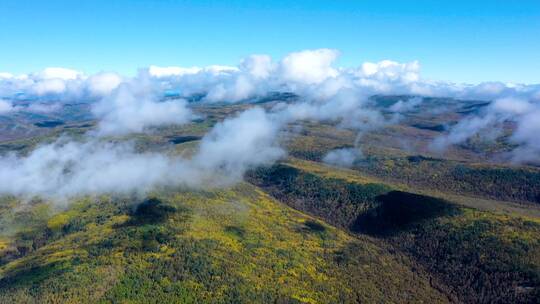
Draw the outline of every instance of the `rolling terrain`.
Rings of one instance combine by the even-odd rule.
[[[430,151],[429,143],[465,115],[487,106],[486,102],[431,98],[423,102],[434,111],[409,111],[396,118],[395,123],[361,134],[332,122],[305,120],[290,124],[279,135],[288,153],[277,163],[250,169],[242,182],[217,188],[160,187],[142,195],[81,195],[65,201],[37,197],[25,198],[6,195],[0,198],[0,303],[413,303],[537,303],[540,298],[540,169],[533,165],[515,165],[502,156],[513,147],[504,141],[474,138],[443,153]],[[42,144],[66,135],[76,139],[96,126],[86,106],[77,105],[76,111],[69,106],[59,114],[44,114],[38,118],[24,112],[2,120],[2,130],[7,130],[0,144],[0,153],[26,154]],[[187,125],[158,127],[146,132],[106,137],[111,142],[133,142],[137,151],[146,152],[154,151],[189,157],[197,151],[202,137],[217,123],[248,108],[251,104],[198,104],[195,100],[191,108],[201,117]],[[335,149],[360,149],[363,156],[346,168],[324,164],[324,155]],[[294,102],[295,95],[278,95],[256,100],[259,106],[270,108],[278,101]],[[407,96],[374,96],[383,112]],[[435,109],[443,105],[450,110],[441,115]]]

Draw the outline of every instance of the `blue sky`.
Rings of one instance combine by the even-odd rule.
[[[0,72],[27,73],[51,66],[58,66],[77,69],[90,73],[101,71],[115,71],[125,74],[134,74],[137,68],[152,65],[202,66],[213,64],[236,65],[242,57],[252,54],[270,54],[276,59],[292,51],[317,48],[336,48],[343,53],[337,65],[354,67],[364,61],[394,60],[404,62],[420,60],[423,78],[461,82],[500,81],[528,83],[540,83],[540,1],[481,1],[290,1],[190,1],[96,0],[92,1],[24,0],[1,0],[0,5]]]

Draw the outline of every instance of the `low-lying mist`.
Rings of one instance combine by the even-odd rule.
[[[262,165],[269,165],[287,155],[280,142],[280,135],[290,123],[303,120],[333,121],[340,127],[355,130],[357,135],[354,148],[331,151],[322,159],[329,164],[347,167],[352,166],[355,160],[363,156],[358,142],[363,134],[401,120],[404,113],[423,110],[423,98],[404,98],[383,111],[368,97],[378,94],[402,94],[426,96],[448,96],[458,98],[497,99],[483,111],[469,115],[431,143],[431,149],[442,153],[448,146],[461,143],[476,134],[496,129],[509,120],[517,125],[509,140],[516,146],[511,157],[514,162],[540,162],[540,141],[536,135],[540,132],[540,85],[508,85],[500,83],[485,83],[477,85],[463,85],[425,80],[420,77],[418,62],[400,63],[387,60],[376,63],[364,63],[356,68],[340,68],[333,65],[339,54],[337,50],[320,49],[292,53],[277,62],[267,55],[256,55],[246,58],[236,67],[219,66],[199,67],[151,67],[140,70],[136,77],[128,78],[112,73],[101,73],[90,76],[69,69],[51,68],[30,75],[13,75],[3,72],[0,82],[0,116],[18,112],[60,111],[55,105],[82,100],[89,102],[98,124],[77,141],[63,135],[53,143],[39,145],[26,155],[10,154],[0,156],[0,193],[27,197],[40,196],[62,200],[77,195],[117,192],[142,194],[161,186],[216,187],[228,186],[240,181],[247,170]],[[290,92],[300,97],[297,101],[278,103],[266,109],[256,106],[216,124],[201,140],[195,154],[188,158],[172,154],[153,152],[137,152],[133,143],[113,139],[133,133],[144,132],[154,127],[186,124],[197,118],[188,101],[194,95],[199,96],[202,103],[229,102],[249,102],[272,92]],[[33,101],[22,109],[15,103],[22,98]],[[164,98],[169,93],[179,98]]]

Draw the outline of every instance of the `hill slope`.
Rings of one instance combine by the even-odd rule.
[[[296,161],[291,164],[283,164],[257,170],[250,175],[249,179],[266,190],[281,201],[299,210],[312,214],[362,237],[369,235],[375,237],[380,243],[389,245],[412,259],[420,268],[433,275],[432,284],[454,301],[472,303],[534,303],[540,296],[540,219],[483,211],[463,206],[440,198],[399,190],[366,177],[356,176],[347,171],[343,172],[313,163]]]
[[[228,303],[276,302],[280,303],[397,302],[448,302],[445,296],[430,286],[428,276],[423,272],[413,268],[410,260],[369,237],[354,238],[339,230],[283,205],[249,184],[242,184],[232,189],[212,192],[164,191],[136,204],[125,198],[82,198],[68,210],[51,217],[44,204],[39,203],[14,211],[2,209],[3,222],[27,220],[35,225],[22,227],[3,238],[0,273],[0,303],[41,303],[45,302],[102,303],[129,301],[135,303],[195,302]],[[2,204],[17,204],[12,199]]]

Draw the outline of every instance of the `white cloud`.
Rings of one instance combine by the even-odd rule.
[[[210,65],[212,66],[205,67],[203,70],[206,72],[214,74],[224,74],[238,72],[239,70],[237,67],[220,65]]]
[[[0,164],[3,168],[0,172],[0,193],[6,193],[24,196],[31,196],[38,195],[57,199],[84,194],[96,194],[109,192],[120,193],[143,193],[157,186],[177,184],[176,177],[186,177],[179,183],[187,182],[189,172],[182,172],[186,165],[182,159],[172,159],[158,153],[136,153],[132,145],[124,143],[110,143],[94,141],[79,143],[71,141],[60,140],[57,142],[39,147],[25,157],[19,157],[12,155],[0,157]]]
[[[169,67],[161,67],[153,65],[151,65],[148,69],[149,74],[154,77],[160,78],[165,77],[176,76],[180,76],[194,74],[198,73],[202,71],[202,69],[198,67],[192,67],[188,68],[171,66]]]
[[[517,125],[516,129],[510,137],[510,142],[518,146],[512,152],[512,161],[519,163],[531,163],[540,164],[540,102],[525,101],[521,99],[505,98],[495,102],[493,106],[493,111],[504,114],[502,121],[514,121]]]
[[[36,94],[40,96],[42,95],[51,94],[60,94],[65,92],[66,90],[66,85],[64,80],[57,78],[54,78],[50,79],[46,79],[42,81],[36,83],[34,87],[33,88]]]
[[[531,163],[540,164],[540,106],[537,105],[535,109],[527,112],[524,112],[522,117],[519,119],[517,129],[511,137],[511,142],[520,145],[512,152],[512,160],[518,163],[525,163],[529,162]]]
[[[276,110],[282,111],[284,116],[290,121],[299,120],[338,121],[341,126],[361,131],[366,131],[373,128],[380,127],[384,122],[382,114],[371,106],[367,97],[354,90],[341,90],[329,98],[320,99],[283,105],[277,105]]]
[[[10,73],[4,72],[0,72],[0,79],[9,79],[14,78],[14,75]]]
[[[272,163],[281,157],[285,154],[284,150],[280,148],[277,140],[279,131],[282,127],[281,122],[272,119],[272,117],[261,108],[253,108],[242,113],[238,116],[219,123],[203,138],[200,147],[200,152],[194,157],[194,161],[198,163],[202,168],[217,170],[224,173],[224,176],[231,176],[236,179],[240,178],[247,169],[258,166]]]
[[[4,100],[0,99],[0,115],[8,113],[14,110],[14,108],[10,101],[6,100]]]
[[[429,145],[431,149],[437,152],[442,152],[447,149],[450,145],[459,144],[464,142],[468,139],[477,134],[485,130],[489,127],[494,127],[494,124],[498,121],[496,117],[491,114],[483,116],[476,116],[465,119],[461,121],[457,124],[451,128],[449,133],[438,137]]]
[[[269,114],[260,110],[253,110],[219,124],[203,139],[200,154],[194,162],[174,161],[175,165],[184,170],[201,171],[213,170],[229,172],[236,170],[241,173],[249,167],[272,162],[284,153],[276,141],[277,135],[286,123],[303,119],[336,121],[340,126],[356,130],[359,135],[389,122],[371,103],[367,97],[374,94],[411,94],[492,100],[497,99],[485,112],[466,118],[451,129],[449,133],[435,141],[432,147],[442,150],[452,144],[460,143],[480,132],[496,129],[503,121],[514,121],[518,127],[510,140],[519,147],[513,151],[514,161],[530,161],[540,159],[538,143],[533,134],[538,134],[535,119],[540,120],[537,110],[540,99],[540,86],[509,84],[494,82],[472,85],[430,81],[421,78],[419,62],[402,63],[389,60],[361,63],[355,68],[334,67],[339,52],[330,48],[295,52],[275,61],[268,55],[255,55],[244,58],[237,67],[216,65],[204,67],[165,67],[151,66],[144,70],[135,78],[124,78],[114,73],[87,75],[74,70],[59,68],[48,68],[40,72],[26,75],[0,74],[0,96],[9,98],[19,96],[38,99],[25,109],[31,111],[46,111],[50,108],[46,102],[49,98],[65,102],[84,100],[92,101],[92,111],[99,120],[96,135],[113,135],[144,131],[150,127],[163,125],[188,123],[194,116],[184,100],[161,100],[165,92],[174,92],[183,97],[202,96],[202,102],[229,102],[248,101],[253,97],[264,96],[271,92],[291,92],[299,95],[300,101],[276,106]],[[398,113],[420,108],[421,98],[397,102],[389,110]],[[328,158],[350,160],[348,151],[337,151]],[[4,112],[18,110],[9,102],[3,101]]]
[[[121,84],[118,88],[114,90],[110,96],[104,98],[93,105],[92,111],[100,120],[98,127],[98,133],[102,135],[116,135],[125,134],[133,132],[141,132],[146,128],[155,126],[188,123],[193,117],[191,110],[187,108],[186,100],[176,100],[160,101],[157,95],[148,84],[143,81],[135,80],[130,83]]]
[[[232,102],[244,100],[254,95],[256,89],[256,85],[252,81],[250,78],[243,76],[239,76],[233,81],[229,83],[221,83],[216,85],[210,89],[206,96],[205,100],[210,101],[232,101]]]
[[[53,79],[70,80],[74,80],[82,76],[82,73],[78,71],[70,69],[58,67],[48,67],[50,68],[46,68],[37,74],[38,77],[46,80]]]
[[[267,55],[252,55],[244,59],[243,59],[240,65],[241,69],[246,71],[256,79],[264,79],[269,77],[275,68],[275,64],[272,62],[272,58]]]
[[[370,77],[378,79],[395,81],[396,80],[402,80],[406,82],[412,82],[420,80],[419,73],[420,67],[419,63],[415,61],[408,63],[399,63],[394,61],[388,60],[384,60],[377,63],[373,63],[369,62],[363,63],[358,71],[362,77]]]
[[[122,77],[115,73],[108,73],[102,72],[104,73],[100,73],[90,76],[87,81],[88,83],[88,88],[92,95],[99,96],[104,96],[110,93],[119,86],[122,81]]]
[[[540,85],[525,85],[491,82],[474,85],[430,81],[422,78],[420,74],[420,64],[416,61],[402,63],[389,60],[360,63],[358,68],[333,67],[340,52],[330,49],[316,49],[291,53],[275,62],[268,55],[252,55],[241,61],[238,66],[213,65],[204,67],[177,67],[173,66],[161,67],[153,65],[144,70],[148,77],[163,89],[177,92],[186,97],[196,94],[206,96],[205,101],[215,102],[219,101],[234,102],[241,101],[275,91],[287,91],[311,98],[330,98],[342,90],[351,90],[361,91],[363,95],[384,94],[416,94],[434,96],[489,100],[507,97],[526,98],[540,98]],[[45,69],[40,72],[27,75],[13,75],[9,73],[2,73],[0,80],[0,96],[7,97],[22,93],[27,97],[54,97],[59,100],[70,101],[83,98],[96,99],[111,92],[121,80],[119,76],[111,73],[101,73],[97,75],[85,75],[79,71],[55,67]]]
[[[289,81],[308,84],[317,84],[331,77],[336,77],[339,73],[332,65],[339,55],[338,50],[324,49],[320,49],[316,50],[310,50],[292,53],[286,56],[280,63],[281,67],[282,78],[286,81]]]
[[[491,106],[493,111],[499,113],[508,113],[512,115],[521,115],[532,110],[534,106],[526,100],[515,98],[503,98],[501,99],[495,100]]]
[[[99,73],[89,77],[78,71],[56,67],[54,68],[47,68],[37,73],[16,75],[3,73],[4,77],[0,77],[0,96],[9,97],[16,95],[21,95],[27,98],[52,98],[67,101],[73,101],[82,98],[98,98],[107,94],[120,83],[121,77],[114,73]]]
[[[331,165],[348,168],[354,164],[354,161],[362,156],[360,150],[353,148],[346,148],[342,149],[338,149],[330,151],[323,159],[324,162]]]
[[[247,170],[254,167],[272,163],[284,155],[284,151],[278,146],[277,139],[281,124],[276,124],[270,115],[260,108],[254,108],[219,123],[202,139],[200,149],[191,159],[157,153],[137,153],[133,144],[122,142],[107,142],[91,137],[85,142],[75,142],[64,137],[53,143],[40,146],[26,156],[19,156],[12,154],[0,157],[0,194],[10,194],[31,197],[36,195],[56,199],[63,199],[82,194],[121,193],[137,193],[141,194],[161,186],[217,187],[226,186],[239,181]]]
[[[519,146],[511,151],[511,160],[518,163],[530,162],[540,164],[540,129],[540,102],[534,102],[519,98],[503,98],[494,101],[484,110],[478,113],[467,116],[450,129],[448,133],[435,139],[430,147],[436,151],[442,152],[451,145],[462,143],[477,134],[496,134],[502,127],[505,122],[513,122],[518,126],[510,137],[510,142]],[[493,136],[488,136],[485,138],[490,138]]]

